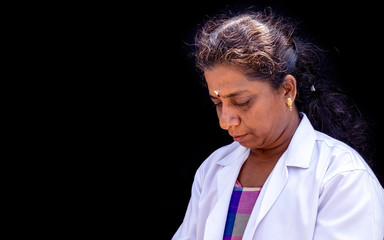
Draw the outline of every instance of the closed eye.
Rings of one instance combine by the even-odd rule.
[[[248,100],[244,102],[237,102],[233,101],[233,104],[236,106],[247,106],[250,102],[251,99]]]
[[[217,107],[222,105],[222,104],[221,100],[220,102],[213,102],[214,107]]]

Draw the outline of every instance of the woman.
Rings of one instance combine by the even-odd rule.
[[[366,138],[364,134],[364,123],[348,106],[345,96],[335,92],[330,83],[323,78],[315,65],[318,57],[314,48],[293,36],[293,29],[282,19],[269,14],[251,12],[231,17],[218,17],[206,23],[196,37],[196,55],[197,65],[204,75],[211,98],[216,107],[220,125],[233,137],[234,142],[215,151],[197,170],[192,188],[192,194],[183,223],[174,236],[174,240],[188,239],[207,240],[229,239],[286,240],[310,240],[357,239],[382,240],[384,235],[384,191],[374,174],[358,152],[364,153]]]

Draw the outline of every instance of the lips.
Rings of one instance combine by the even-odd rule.
[[[235,142],[236,141],[240,141],[247,135],[249,134],[243,134],[241,135],[234,135],[232,136]]]

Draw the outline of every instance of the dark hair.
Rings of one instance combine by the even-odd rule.
[[[197,67],[202,71],[210,68],[217,64],[226,64],[240,67],[251,79],[256,78],[266,80],[275,88],[279,88],[287,74],[291,74],[296,78],[298,94],[295,103],[299,111],[305,113],[308,117],[315,129],[325,133],[348,144],[356,150],[367,159],[367,125],[357,108],[350,100],[325,73],[322,67],[323,59],[322,51],[313,44],[308,43],[298,36],[294,35],[295,27],[282,17],[276,17],[273,13],[257,12],[249,12],[233,16],[230,14],[218,16],[206,22],[197,33],[195,40],[195,55]]]

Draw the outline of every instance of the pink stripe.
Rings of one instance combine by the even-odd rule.
[[[237,180],[239,179],[236,179],[236,185],[239,185],[237,186],[242,187],[241,183]]]
[[[223,240],[242,240],[242,237],[238,236],[224,236]]]
[[[232,235],[231,240],[242,240],[242,237],[237,236],[233,236]]]
[[[239,201],[237,212],[237,213],[244,214],[251,214],[252,211],[255,203],[258,197],[260,192],[258,191],[243,191]]]

